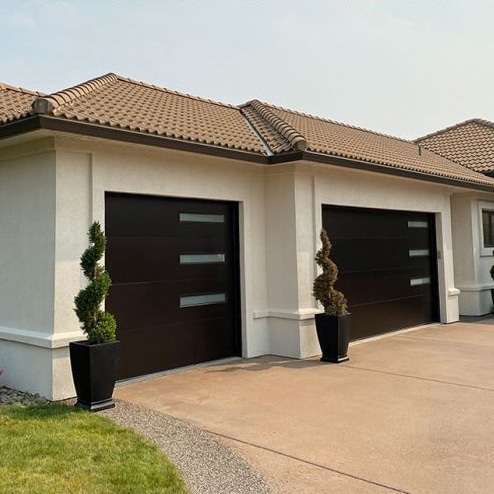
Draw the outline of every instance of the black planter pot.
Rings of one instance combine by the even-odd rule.
[[[351,321],[351,315],[347,314],[342,316],[336,316],[323,313],[321,314],[316,314],[315,318],[317,334],[322,353],[321,361],[337,363],[345,362],[349,360],[348,353],[348,347],[350,339]]]
[[[78,342],[71,342],[69,345],[72,374],[77,396],[76,406],[92,411],[99,411],[115,407],[112,397],[115,384],[117,367],[119,362],[120,346],[120,341],[98,344],[90,344],[86,341],[80,341]]]

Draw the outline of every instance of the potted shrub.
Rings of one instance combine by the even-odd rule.
[[[320,234],[322,245],[320,250],[316,252],[315,261],[322,271],[315,279],[313,285],[313,295],[322,305],[325,313],[315,314],[316,330],[322,353],[321,361],[340,363],[349,360],[348,353],[348,348],[350,337],[351,317],[347,309],[347,301],[343,294],[333,287],[338,279],[338,268],[330,258],[331,246],[327,233],[323,227]]]
[[[90,227],[88,232],[90,245],[82,254],[80,264],[83,272],[89,282],[85,288],[81,289],[75,298],[75,311],[87,340],[69,343],[70,357],[73,378],[77,396],[76,406],[94,411],[115,407],[112,397],[114,388],[119,355],[120,342],[116,340],[116,322],[114,317],[100,308],[106,298],[112,281],[105,269],[100,263],[106,247],[106,239],[99,222],[94,222]]]

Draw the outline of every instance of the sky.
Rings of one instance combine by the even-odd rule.
[[[170,89],[230,104],[241,104],[253,99],[388,134],[412,139],[471,118],[483,118],[494,122],[494,0],[131,0],[0,0],[0,82],[48,93],[63,89],[110,72]]]

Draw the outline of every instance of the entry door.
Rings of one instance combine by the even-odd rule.
[[[127,378],[236,355],[240,355],[239,298],[238,278],[237,205],[233,203],[118,194],[106,194],[106,233],[107,237],[106,266],[113,282],[105,308],[117,318],[117,337],[121,341],[122,351],[119,378]]]
[[[323,206],[323,224],[333,245],[332,257],[339,269],[339,280],[337,287],[347,297],[352,318],[352,340],[414,326],[429,323],[438,319],[437,264],[435,240],[434,215],[423,213]]]

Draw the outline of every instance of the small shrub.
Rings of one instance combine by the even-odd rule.
[[[323,228],[320,234],[322,245],[321,249],[316,253],[315,260],[318,266],[322,269],[322,273],[315,278],[313,285],[313,296],[323,305],[325,313],[338,316],[348,314],[347,305],[347,301],[343,294],[334,288],[334,286],[338,278],[338,269],[335,263],[331,260],[330,255],[332,246],[325,229]]]
[[[116,340],[116,322],[113,315],[101,310],[101,305],[106,298],[111,284],[111,279],[104,267],[99,263],[105,251],[106,245],[106,239],[99,222],[94,222],[88,231],[90,245],[84,252],[81,257],[80,265],[84,274],[89,281],[88,285],[79,291],[74,300],[75,304],[75,312],[81,323],[81,327],[88,339],[89,343],[104,343]]]

